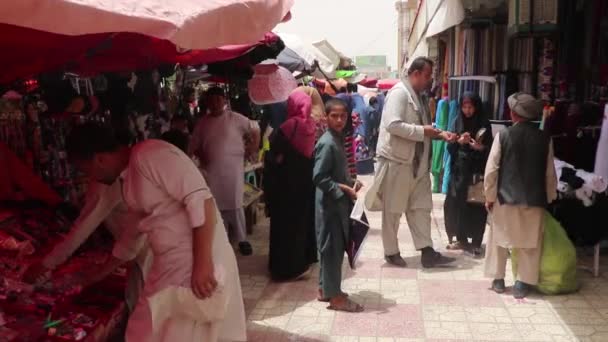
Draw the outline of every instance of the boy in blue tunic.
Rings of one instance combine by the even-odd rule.
[[[316,213],[316,226],[318,250],[320,254],[320,261],[319,300],[329,302],[328,309],[351,312],[363,312],[363,307],[349,299],[347,294],[341,291],[342,269],[346,243],[349,237],[349,220],[352,203],[357,197],[357,192],[361,187],[361,183],[355,182],[350,176],[343,140],[343,131],[347,122],[347,106],[342,100],[332,99],[326,103],[327,123],[329,128],[319,140],[315,149],[315,163],[313,173],[313,180],[316,187],[316,197],[315,201]]]

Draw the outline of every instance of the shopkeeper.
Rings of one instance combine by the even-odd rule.
[[[34,173],[25,163],[20,160],[16,154],[12,152],[8,146],[0,141],[0,201],[13,201],[36,200],[44,202],[47,205],[54,208],[59,206],[63,202],[62,198],[38,177]]]
[[[129,149],[122,149],[112,131],[96,123],[88,123],[73,129],[66,143],[68,155],[80,169],[93,179],[111,184],[118,180],[121,184],[124,199],[129,209],[145,216],[136,228],[129,230],[128,238],[121,239],[115,248],[133,249],[136,241],[146,238],[154,254],[153,265],[146,279],[144,291],[128,323],[126,341],[142,341],[246,341],[245,317],[236,257],[230,246],[213,197],[202,175],[188,156],[173,145],[159,140],[146,140]]]
[[[29,267],[24,277],[27,282],[38,283],[45,281],[53,270],[65,262],[87,239],[103,223],[112,234],[116,241],[120,240],[123,234],[138,226],[140,219],[140,215],[129,211],[122,198],[120,182],[116,181],[110,185],[106,185],[99,182],[91,182],[88,187],[84,205],[69,234],[59,243],[40,262]],[[137,247],[136,263],[130,268],[126,293],[126,301],[129,308],[132,311],[136,303],[146,275],[152,260],[152,254],[142,241],[142,246]],[[76,279],[82,283],[73,285],[80,285],[84,282],[94,282],[102,279],[123,263],[132,259],[131,252],[126,253],[120,248],[115,248],[112,260],[104,266],[104,270],[95,270],[95,277],[88,279]]]

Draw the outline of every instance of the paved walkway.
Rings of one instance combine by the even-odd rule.
[[[339,313],[325,309],[327,304],[316,302],[318,268],[309,280],[282,284],[270,282],[267,275],[268,223],[259,224],[251,238],[255,255],[248,257],[238,257],[248,321],[249,342],[280,342],[284,341],[321,342],[329,341],[372,342],[439,341],[608,341],[608,270],[604,268],[603,277],[593,279],[588,272],[580,271],[581,291],[574,295],[547,297],[536,295],[518,302],[510,294],[498,295],[488,290],[490,281],[483,278],[483,261],[462,253],[450,253],[458,259],[453,267],[429,270],[421,269],[419,254],[415,252],[407,226],[403,220],[400,232],[400,248],[409,265],[407,269],[399,269],[388,266],[383,260],[379,213],[370,215],[371,230],[359,260],[358,268],[352,272],[345,263],[343,287],[354,299],[365,306],[366,312],[357,314]],[[447,243],[443,223],[442,196],[435,196],[434,201],[432,236],[437,249],[443,251]],[[507,286],[513,283],[507,278]]]

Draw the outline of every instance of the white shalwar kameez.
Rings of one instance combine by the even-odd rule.
[[[177,148],[167,143],[156,140],[148,140],[137,145],[132,149],[129,165],[122,175],[124,199],[129,208],[145,215],[139,226],[139,231],[147,235],[148,243],[154,254],[153,265],[146,279],[143,294],[129,320],[126,336],[127,342],[246,341],[245,315],[236,259],[227,239],[226,233],[218,212],[214,235],[212,255],[219,285],[211,299],[198,300],[191,291],[191,278],[193,262],[193,228],[201,226],[205,223],[204,201],[213,197],[203,177],[190,158]],[[197,317],[196,321],[188,317]]]
[[[250,133],[257,123],[238,113],[226,109],[223,114],[219,116],[208,115],[200,119],[193,133],[189,148],[190,154],[195,156],[199,159],[201,168],[204,172],[206,180],[220,210],[225,224],[229,228],[230,238],[235,242],[242,242],[247,240],[245,216],[243,208],[245,147],[244,137]]]

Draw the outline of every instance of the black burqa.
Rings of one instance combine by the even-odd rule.
[[[483,151],[476,151],[466,144],[465,146],[455,143],[448,145],[448,151],[451,156],[451,177],[449,181],[448,193],[444,205],[444,212],[446,231],[451,243],[453,237],[457,237],[458,241],[462,243],[468,243],[468,238],[472,238],[472,247],[477,248],[481,247],[487,219],[487,212],[484,205],[467,203],[468,187],[473,184],[475,175],[483,176],[490,149],[493,141],[490,122],[484,114],[482,102],[477,94],[467,92],[460,98],[459,105],[462,109],[463,100],[470,100],[475,108],[475,114],[469,118],[465,117],[461,109],[455,125],[455,132],[460,135],[468,132],[474,140],[480,129],[485,128],[486,132],[480,140],[485,147]]]
[[[269,269],[273,280],[278,281],[290,280],[300,275],[308,269],[312,263],[317,262],[317,257],[314,212],[314,198],[315,188],[312,181],[313,159],[305,156],[292,147],[289,141],[281,129],[277,129],[271,139],[271,149],[266,155],[265,160],[264,189],[270,221]]]

